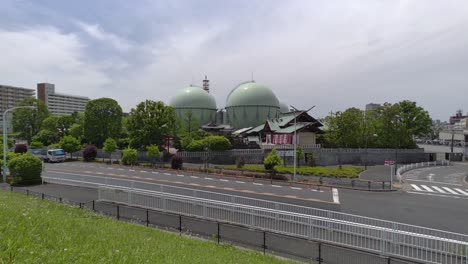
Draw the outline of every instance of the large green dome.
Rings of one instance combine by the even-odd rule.
[[[277,98],[273,92],[267,87],[263,85],[258,84],[254,82],[247,82],[239,85],[231,91],[227,98],[226,103],[226,107],[237,106],[265,106],[280,107],[279,102]]]
[[[174,108],[175,112],[180,119],[186,118],[187,114],[190,113],[195,117],[199,125],[204,125],[215,121],[215,117],[217,109],[216,106],[216,102],[213,96],[204,90],[200,87],[196,86],[190,86],[178,91],[172,98],[169,105]]]
[[[237,129],[251,127],[255,127],[263,123],[268,119],[277,117],[280,110],[280,105],[278,100],[274,93],[267,87],[253,82],[247,82],[239,85],[231,91],[226,101],[226,109],[228,121],[231,126]]]
[[[170,106],[174,108],[192,108],[211,109],[216,110],[216,102],[213,96],[204,90],[200,87],[196,86],[190,86],[180,90],[174,95],[170,101]]]

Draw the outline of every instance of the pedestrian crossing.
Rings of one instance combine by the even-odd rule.
[[[452,187],[451,188],[442,186],[437,186],[418,184],[420,185],[414,184],[410,184],[412,188],[412,191],[422,192],[431,193],[438,193],[448,195],[446,194],[453,195],[468,196],[468,190],[464,190],[460,188],[456,188]]]

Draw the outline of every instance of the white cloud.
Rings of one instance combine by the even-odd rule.
[[[100,41],[109,43],[115,48],[120,51],[128,51],[133,48],[133,46],[129,41],[114,34],[109,32],[106,32],[100,25],[96,24],[90,24],[83,22],[79,21],[75,23],[85,32],[90,36]]]
[[[97,95],[95,91],[111,83],[111,79],[102,71],[98,65],[86,61],[85,46],[75,34],[65,34],[53,27],[39,27],[13,31],[9,31],[4,29],[0,29],[0,49],[2,52],[2,58],[0,61],[0,72],[2,72],[2,83],[29,88],[35,89],[37,83],[46,81],[56,84],[56,89],[58,92],[88,96]]]

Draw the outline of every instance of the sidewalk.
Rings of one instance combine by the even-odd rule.
[[[359,178],[364,180],[379,181],[390,181],[391,170],[391,166],[378,165],[374,165],[376,166],[368,166],[366,170],[361,173]],[[393,179],[395,182],[396,178],[394,175]]]

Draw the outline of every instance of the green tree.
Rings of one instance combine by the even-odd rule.
[[[40,130],[35,136],[33,136],[32,140],[35,141],[41,142],[42,144],[47,146],[58,141],[58,137],[57,133],[55,133],[49,130],[43,129],[44,130]]]
[[[144,149],[148,146],[154,144],[159,145],[163,144],[164,136],[173,134],[176,121],[176,117],[173,108],[168,106],[165,106],[163,102],[158,102],[147,100],[138,104],[136,108],[132,108],[128,120],[127,128],[128,130],[131,146],[140,149]]]
[[[36,106],[36,109],[17,109],[13,112],[13,116],[12,120],[13,130],[18,133],[19,137],[25,139],[30,142],[33,136],[37,134],[40,131],[43,120],[49,116],[48,107],[40,100],[32,98],[28,98],[19,103],[18,106]]]
[[[122,163],[125,165],[133,165],[137,163],[137,153],[138,153],[136,149],[128,148],[123,150]]]
[[[159,149],[157,145],[151,145],[147,147],[146,155],[150,158],[151,158],[153,162],[153,166],[154,166],[155,160],[156,158],[160,157],[160,153]]]
[[[301,146],[299,145],[298,145],[296,150],[296,154],[297,164],[300,166],[302,160],[305,158],[305,154]]]
[[[40,149],[44,147],[42,146],[44,146],[42,142],[36,141],[32,141],[30,144],[30,149]]]
[[[281,158],[277,153],[277,151],[276,149],[272,149],[272,150],[267,156],[264,161],[264,166],[266,170],[274,170],[275,166],[277,166],[283,164],[283,162]]]
[[[185,148],[186,151],[194,152],[199,151],[204,151],[206,146],[206,145],[204,140],[192,140]]]
[[[328,129],[323,137],[324,142],[326,147],[330,147],[361,148],[365,146],[365,135],[364,135],[366,126],[364,112],[356,108],[350,108],[343,112],[332,113],[325,118],[325,124]]]
[[[60,116],[57,121],[57,130],[60,137],[62,137],[68,135],[69,135],[69,131],[71,127],[75,122],[75,117],[71,115],[67,115],[69,116]]]
[[[74,152],[79,151],[81,148],[81,144],[79,140],[71,136],[66,136],[62,138],[59,143],[60,146],[65,152],[70,153],[70,157],[72,158],[73,151]]]
[[[59,117],[54,115],[50,115],[42,121],[41,125],[41,129],[43,129],[48,130],[53,132],[57,132],[57,125]]]
[[[104,152],[109,154],[110,162],[112,165],[112,153],[116,151],[117,149],[117,144],[115,140],[111,138],[109,138],[104,142],[103,149]]]
[[[120,136],[122,125],[122,109],[115,100],[108,98],[99,98],[101,99],[90,100],[86,105],[84,116],[84,135],[87,141],[100,147],[102,147],[104,141],[109,137],[116,138]]]

